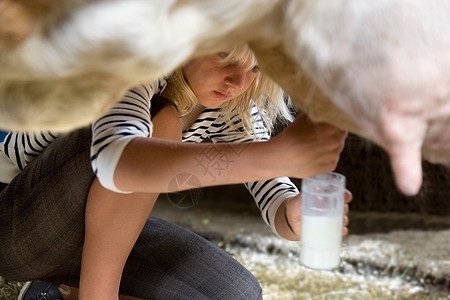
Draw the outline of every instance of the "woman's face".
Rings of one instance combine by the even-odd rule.
[[[246,91],[255,79],[259,71],[258,66],[252,65],[243,65],[231,63],[225,63],[225,57],[228,55],[224,51],[216,54],[205,56],[192,60],[184,67],[183,71],[185,79],[197,98],[198,103],[208,108],[213,108],[218,107],[224,103],[241,95]]]

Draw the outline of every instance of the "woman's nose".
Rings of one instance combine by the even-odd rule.
[[[246,72],[242,70],[235,70],[229,74],[225,78],[225,82],[230,86],[237,89],[241,89],[245,87],[246,76]]]

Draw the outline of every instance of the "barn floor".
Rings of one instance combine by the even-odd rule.
[[[339,270],[333,273],[310,271],[298,265],[298,243],[285,241],[275,236],[263,222],[253,203],[234,199],[224,201],[223,196],[214,198],[207,192],[193,202],[185,201],[183,207],[173,202],[173,197],[160,199],[153,214],[191,229],[224,248],[254,273],[260,281],[265,292],[265,299],[450,299],[450,217],[421,218],[421,215],[350,213],[350,234],[344,241],[343,261]],[[389,232],[389,225],[393,231]]]
[[[356,212],[350,214],[350,235],[345,238],[340,269],[334,272],[322,272],[310,271],[298,265],[298,243],[285,241],[273,235],[268,227],[262,220],[253,202],[228,195],[206,190],[190,194],[185,198],[161,197],[152,214],[171,221],[196,232],[223,248],[244,265],[259,279],[263,288],[265,300],[318,299],[403,299],[428,299],[439,300],[450,299],[450,217],[426,217],[416,214],[375,214]],[[0,300],[15,300],[21,283],[0,283]]]

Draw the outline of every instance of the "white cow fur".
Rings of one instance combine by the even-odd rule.
[[[264,33],[264,27],[261,22],[272,12],[278,1],[269,0],[247,1],[226,1],[214,0],[202,1],[154,0],[78,1],[66,0],[60,2],[57,7],[42,19],[24,41],[12,47],[0,44],[0,126],[7,129],[31,130],[46,129],[68,130],[88,123],[108,106],[118,100],[125,89],[142,82],[152,81],[169,72],[191,57],[218,49],[236,41],[244,41],[251,34]]]
[[[450,158],[450,2],[443,0],[424,1],[420,0],[216,0],[38,0],[0,0],[0,128],[19,130],[68,130],[88,123],[119,99],[127,88],[143,82],[151,81],[169,72],[194,56],[212,52],[238,42],[248,42],[254,50],[264,71],[274,78],[313,120],[329,122],[373,140],[389,153],[398,185],[406,193],[416,193],[421,183],[421,153],[436,162],[447,162]],[[24,13],[24,30],[12,31],[9,40],[1,36],[11,11],[30,11],[36,4],[43,3],[44,9],[30,16]],[[17,26],[22,19],[9,17]]]

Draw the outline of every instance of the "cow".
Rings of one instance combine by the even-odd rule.
[[[116,102],[127,89],[137,84],[152,81],[170,72],[191,58],[213,52],[237,43],[247,42],[254,51],[263,70],[284,88],[296,105],[314,121],[330,123],[375,142],[389,154],[398,189],[410,196],[418,192],[422,179],[421,160],[426,159],[435,163],[448,164],[450,157],[450,2],[443,0],[424,1],[420,0],[247,0],[163,0],[0,0],[0,128],[11,130],[38,130],[45,129],[65,131],[87,124]]]

